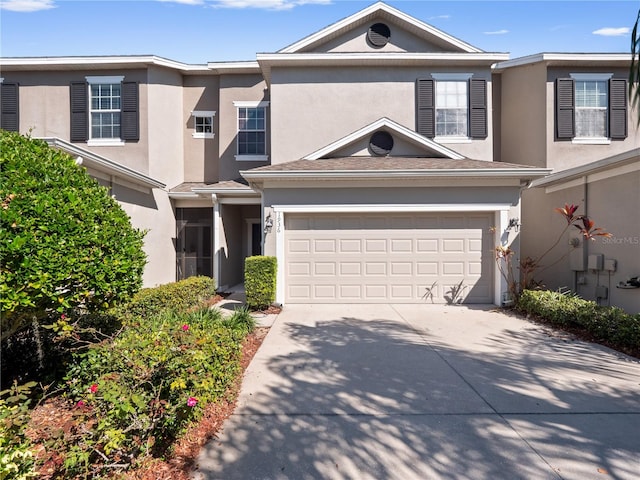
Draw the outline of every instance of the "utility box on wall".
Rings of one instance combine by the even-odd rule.
[[[603,270],[604,266],[604,256],[601,254],[595,254],[593,255],[589,255],[588,260],[588,269],[591,270]]]

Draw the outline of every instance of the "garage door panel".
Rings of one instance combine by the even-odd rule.
[[[465,302],[480,303],[491,303],[493,299],[493,253],[489,228],[492,214],[440,214],[433,213],[396,215],[378,214],[285,214],[285,274],[286,282],[285,301],[294,303],[338,301],[376,303],[392,302],[415,303],[430,302],[443,303],[450,299],[461,283],[460,296]]]

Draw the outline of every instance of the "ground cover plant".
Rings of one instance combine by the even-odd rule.
[[[226,316],[211,307],[215,283],[212,279],[202,277],[139,292],[131,303],[109,312],[119,317],[122,328],[107,340],[85,346],[75,352],[62,381],[47,390],[45,399],[31,412],[27,423],[24,418],[29,402],[28,391],[20,399],[7,391],[0,402],[0,428],[4,444],[0,441],[0,452],[19,460],[26,470],[25,475],[37,473],[38,478],[111,478],[134,472],[140,465],[170,456],[176,440],[213,405],[226,402],[231,388],[239,377],[243,342],[255,326],[249,310],[240,309]],[[58,330],[62,337],[77,326],[72,319],[62,319],[67,328]],[[10,450],[3,448],[7,442],[14,447]]]
[[[596,302],[585,300],[576,295],[569,292],[558,292],[543,290],[524,290],[520,296],[516,305],[517,311],[526,315],[577,334],[584,339],[605,345],[622,352],[640,358],[640,314],[631,315],[619,308],[611,306],[599,306]]]

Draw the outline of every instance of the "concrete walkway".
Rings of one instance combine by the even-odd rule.
[[[640,362],[603,347],[574,340],[570,337],[484,307],[459,307],[428,305],[288,305],[278,317],[246,373],[236,412],[228,419],[219,438],[209,443],[200,454],[195,479],[251,480],[256,479],[404,479],[640,479]]]

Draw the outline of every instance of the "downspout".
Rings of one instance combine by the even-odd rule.
[[[217,289],[220,287],[220,266],[221,262],[219,257],[220,253],[220,227],[219,223],[220,217],[218,198],[216,194],[211,194],[211,197],[213,205],[212,219],[213,225],[213,273]]]

